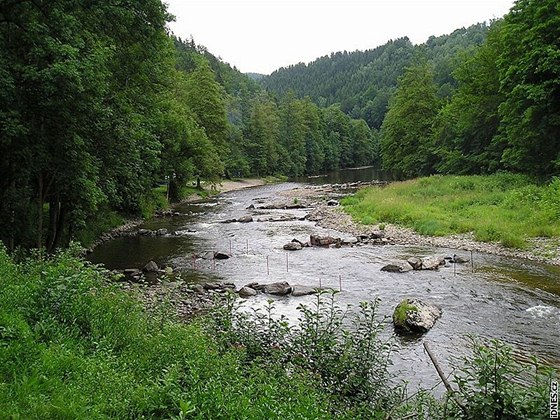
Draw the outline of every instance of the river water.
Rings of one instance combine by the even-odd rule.
[[[295,238],[306,241],[310,234],[345,236],[339,232],[323,229],[308,221],[256,222],[285,215],[303,217],[308,210],[246,210],[252,204],[272,201],[279,192],[298,187],[302,182],[317,183],[353,181],[384,177],[370,169],[338,173],[322,178],[305,179],[298,182],[269,185],[230,192],[203,203],[182,205],[176,210],[186,215],[149,220],[141,227],[153,230],[163,228],[180,234],[167,236],[134,236],[117,238],[96,248],[89,258],[94,262],[103,263],[110,269],[140,268],[151,258],[161,266],[169,265],[182,272],[188,281],[196,282],[211,279],[232,281],[239,287],[251,282],[266,283],[280,281],[303,285],[329,287],[341,290],[336,299],[341,306],[351,305],[355,309],[359,302],[380,297],[379,315],[390,317],[395,306],[405,297],[417,297],[436,304],[443,309],[443,314],[432,330],[423,336],[404,338],[394,335],[389,318],[383,335],[394,339],[395,351],[393,355],[394,369],[399,371],[399,377],[410,381],[411,388],[434,386],[439,379],[422,346],[423,339],[427,341],[446,372],[451,372],[451,360],[468,353],[466,335],[472,334],[488,338],[498,338],[514,345],[519,355],[536,354],[544,361],[556,367],[560,366],[560,268],[523,260],[474,253],[472,263],[443,267],[437,271],[415,271],[401,274],[381,272],[381,268],[390,261],[415,256],[451,255],[456,254],[470,259],[470,252],[442,248],[398,246],[394,245],[332,248],[308,248],[295,252],[285,252],[281,246]],[[277,313],[296,321],[298,315],[297,306],[302,303],[313,303],[316,297],[274,297]],[[246,301],[246,306],[261,307],[272,297],[260,295]],[[256,221],[251,223],[219,223],[227,219],[238,218],[250,213]],[[233,254],[229,260],[212,260],[211,255],[214,250]]]

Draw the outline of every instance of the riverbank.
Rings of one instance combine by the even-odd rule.
[[[384,188],[362,188],[350,197],[347,191],[326,186],[299,188],[286,193],[286,198],[310,203],[312,210],[308,219],[317,221],[318,225],[352,235],[368,234],[374,231],[384,230],[388,242],[393,244],[440,247],[526,259],[560,266],[560,223],[556,222],[555,193],[557,185],[536,186],[524,177],[507,173],[484,177],[432,177],[391,184]],[[318,198],[341,198],[342,207],[324,205]],[[402,223],[391,223],[400,219]]]

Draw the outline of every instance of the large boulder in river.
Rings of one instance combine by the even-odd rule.
[[[292,287],[286,282],[277,282],[273,283],[264,285],[263,290],[265,293],[275,295],[284,296],[290,294],[292,290]]]
[[[440,308],[432,304],[426,303],[418,299],[408,298],[400,302],[395,309],[393,315],[393,323],[396,330],[400,332],[409,333],[425,333],[433,327],[437,319],[441,317],[442,312]]]
[[[253,217],[251,215],[248,215],[244,216],[240,217],[242,218],[237,219],[237,222],[242,223],[248,223],[253,222]]]
[[[402,273],[407,272],[413,270],[413,267],[406,261],[395,261],[388,264],[381,268],[381,271],[397,273]]]

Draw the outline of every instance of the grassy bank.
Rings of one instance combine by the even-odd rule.
[[[507,247],[523,249],[527,244],[527,239],[536,237],[555,238],[560,237],[560,179],[556,179],[545,185],[537,185],[527,176],[504,173],[487,176],[435,176],[394,183],[382,188],[376,187],[361,190],[354,196],[344,199],[342,203],[346,211],[356,220],[365,224],[392,223],[412,228],[417,232],[424,235],[441,236],[473,232],[476,240],[486,242],[498,242]]]

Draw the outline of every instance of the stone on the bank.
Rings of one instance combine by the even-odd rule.
[[[339,202],[337,200],[331,199],[332,200],[328,200],[327,203],[328,206],[338,206],[339,204]]]
[[[230,257],[229,255],[223,252],[215,251],[212,258],[222,260],[229,259]]]
[[[239,296],[243,298],[246,298],[257,295],[258,292],[255,289],[245,286],[238,291]]]
[[[422,259],[422,269],[425,270],[434,270],[438,269],[440,265],[445,265],[445,259],[442,257],[433,256],[431,257],[426,257]]]
[[[277,282],[273,283],[264,285],[263,290],[265,293],[275,295],[284,296],[290,294],[292,290],[292,287],[286,282]]]
[[[317,293],[317,289],[312,287],[300,285],[293,285],[292,288],[292,296],[296,297],[308,295],[315,294]]]
[[[158,229],[156,233],[158,237],[159,236],[164,236],[168,234],[168,230],[165,228],[160,228],[162,229]]]
[[[152,260],[151,260],[143,267],[142,271],[147,272],[157,272],[159,269],[158,265]]]
[[[353,245],[359,242],[357,237],[348,237],[346,238],[342,238],[342,240],[341,240],[343,245]]]
[[[246,223],[253,222],[253,217],[251,215],[247,215],[242,217],[238,219],[237,218],[237,222],[242,223]]]
[[[378,230],[371,232],[370,237],[372,239],[381,239],[385,238],[385,232],[382,230]]]
[[[128,268],[130,269],[125,269],[123,272],[124,275],[132,276],[136,275],[140,275],[141,274],[141,270],[134,268]]]
[[[205,290],[217,290],[222,288],[222,287],[221,283],[217,282],[205,282],[207,283],[203,283],[202,285]]]
[[[422,261],[420,258],[416,257],[411,257],[407,259],[407,262],[411,265],[414,270],[421,270],[422,268]]]
[[[407,272],[413,270],[413,267],[406,261],[395,261],[388,264],[381,268],[381,271],[396,273],[402,273]]]
[[[426,303],[418,299],[410,299],[405,299],[398,304],[393,314],[393,323],[397,331],[408,333],[425,333],[433,327],[437,319],[441,317],[442,313],[440,308],[432,304]]]
[[[284,250],[294,251],[301,250],[302,248],[302,244],[298,242],[290,242],[286,244],[283,247]]]
[[[190,286],[190,289],[199,294],[204,294],[206,290],[205,289],[203,285],[199,284],[195,284]]]

